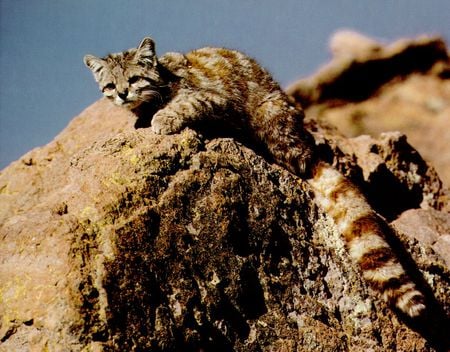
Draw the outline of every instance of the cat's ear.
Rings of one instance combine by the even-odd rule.
[[[137,49],[136,55],[138,60],[142,62],[152,64],[152,65],[156,63],[155,43],[152,38],[148,37],[145,37],[141,42]]]
[[[100,75],[100,73],[103,69],[105,65],[105,61],[104,60],[99,58],[92,55],[85,55],[83,60],[85,64],[92,72],[96,81],[99,81]]]

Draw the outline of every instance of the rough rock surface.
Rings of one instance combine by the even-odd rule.
[[[250,149],[232,139],[222,138],[207,140],[190,129],[174,136],[156,136],[148,129],[135,129],[132,115],[102,100],[87,109],[47,146],[33,150],[0,173],[0,351],[431,351],[445,349],[445,316],[450,314],[449,273],[444,252],[438,249],[434,240],[417,238],[399,223],[399,237],[392,242],[428,294],[432,306],[431,316],[422,321],[410,321],[392,311],[367,287],[355,265],[351,263],[342,241],[330,219],[316,208],[306,183],[277,166],[270,164]],[[381,214],[392,219],[405,210],[418,207],[447,216],[437,210],[444,205],[442,188],[438,176],[400,134],[387,134],[377,140],[364,137],[347,139],[312,124],[321,152],[364,189]],[[380,182],[393,191],[398,190],[407,202],[392,201],[379,193]]]
[[[433,209],[423,210],[425,209],[410,209],[401,214],[402,215],[391,224],[396,228],[396,230],[406,235],[432,247],[435,252],[441,257],[443,258],[447,266],[450,267],[450,217],[448,213],[440,212]]]
[[[300,80],[286,90],[303,104],[309,117],[321,121],[326,121],[337,127],[341,133],[350,137],[367,134],[377,137],[382,131],[400,131],[408,136],[409,142],[423,155],[424,159],[432,163],[446,185],[450,187],[450,107],[450,56],[445,43],[441,38],[424,36],[416,39],[403,39],[388,45],[383,44],[354,32],[344,31],[335,34],[329,43],[333,58],[330,62],[310,77]]]

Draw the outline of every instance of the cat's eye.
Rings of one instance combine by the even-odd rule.
[[[103,88],[103,92],[107,90],[111,90],[115,89],[115,85],[114,83],[110,83],[106,85]]]
[[[138,76],[131,76],[133,77],[129,78],[128,82],[130,83],[128,84],[133,84],[137,82],[142,78]]]

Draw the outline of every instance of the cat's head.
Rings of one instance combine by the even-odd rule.
[[[134,109],[144,102],[150,102],[154,99],[161,99],[160,90],[165,84],[159,72],[159,66],[155,51],[155,46],[154,42],[151,38],[147,37],[143,39],[138,48],[132,49],[119,53],[111,54],[103,58],[99,58],[91,55],[84,56],[84,63],[92,72],[104,96],[111,100],[117,105],[125,107],[129,109]]]

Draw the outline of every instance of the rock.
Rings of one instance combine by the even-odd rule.
[[[317,209],[306,182],[266,160],[241,143],[229,138],[206,139],[188,128],[178,135],[159,136],[146,129],[135,129],[132,115],[102,100],[87,109],[48,145],[30,152],[0,173],[0,350],[5,351],[217,351],[362,351],[433,351],[445,348],[445,316],[449,316],[449,270],[428,239],[412,239],[402,234],[412,230],[402,228],[395,246],[434,303],[432,316],[424,322],[408,321],[391,310],[366,286],[356,266],[352,263],[330,218]],[[401,135],[389,134],[379,139],[348,139],[311,123],[320,151],[370,194],[376,194],[376,177],[399,184],[408,201],[392,211],[384,196],[378,204],[379,213],[391,217],[410,208],[439,209],[442,205],[442,188],[438,177]]]
[[[356,32],[349,30],[340,30],[332,35],[329,45],[331,53],[335,57],[348,58],[346,59],[353,60],[358,57],[364,59],[370,53],[375,54],[383,49],[380,43],[375,40]]]
[[[427,161],[431,162],[446,185],[450,185],[450,89],[450,59],[445,42],[441,38],[423,36],[416,39],[403,39],[388,45],[376,41],[354,32],[344,31],[334,34],[330,46],[333,56],[332,60],[315,74],[292,85],[287,90],[295,99],[303,103],[309,118],[330,123],[346,136],[351,137],[367,134],[376,137],[382,132],[395,130],[407,135],[410,142]]]
[[[331,50],[334,55],[331,61],[310,77],[300,80],[287,88],[287,93],[302,103],[304,107],[323,102],[327,102],[337,104],[347,102],[352,102],[364,100],[370,97],[385,84],[395,79],[403,79],[414,73],[431,73],[443,78],[448,78],[449,70],[449,55],[445,43],[442,38],[424,36],[414,39],[402,39],[390,45],[384,46],[374,40],[357,33],[349,31],[335,33],[330,43]]]
[[[393,220],[407,209],[421,207],[425,209],[432,208],[447,211],[449,196],[434,168],[427,164],[416,150],[409,145],[406,136],[398,132],[392,132],[382,133],[378,139],[365,135],[352,138],[340,137],[334,129],[320,128],[317,132],[313,133],[319,147],[324,155],[331,155],[329,162],[334,164],[348,177],[362,189],[364,190],[370,204],[381,214],[389,220]]]
[[[433,249],[435,253],[443,259],[447,267],[450,267],[450,214],[445,212],[440,212],[433,209],[410,209],[401,214],[402,215],[391,224],[396,228],[396,230],[415,240],[425,244]]]

